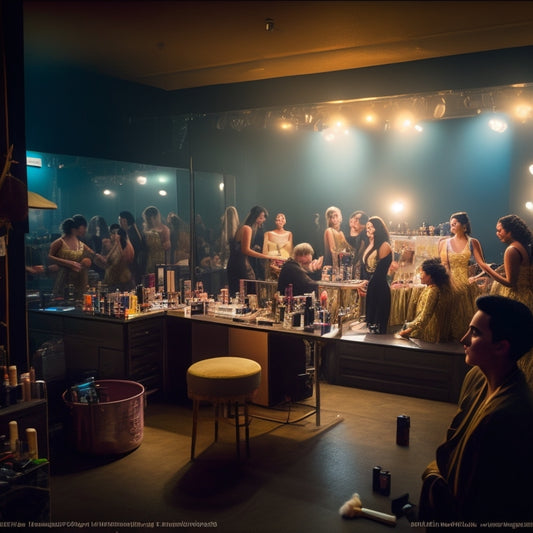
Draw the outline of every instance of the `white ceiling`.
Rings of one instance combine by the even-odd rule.
[[[24,37],[26,62],[67,64],[130,81],[169,90],[333,71],[520,46],[533,45],[533,1],[177,1],[126,1],[122,0],[92,1],[50,1],[24,0]],[[273,31],[266,31],[266,19],[273,19]]]

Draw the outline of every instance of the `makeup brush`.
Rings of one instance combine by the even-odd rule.
[[[339,512],[343,518],[348,518],[365,517],[382,523],[391,526],[396,526],[396,516],[365,508],[362,507],[362,503],[358,493],[354,493],[351,499],[344,503],[339,510]]]

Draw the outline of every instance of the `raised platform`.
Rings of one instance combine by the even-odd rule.
[[[345,327],[343,335],[327,345],[323,354],[323,365],[327,379],[330,383],[390,393],[450,402],[457,402],[463,379],[469,368],[465,361],[464,349],[460,343],[429,343],[414,339],[407,340],[393,334],[381,335],[369,333],[365,325],[360,323],[355,323],[350,327]]]

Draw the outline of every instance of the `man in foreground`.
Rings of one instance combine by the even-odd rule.
[[[436,459],[424,471],[418,518],[425,522],[436,521],[432,526],[449,526],[456,522],[474,522],[479,525],[486,523],[519,523],[533,520],[533,400],[524,376],[516,362],[533,347],[533,316],[526,306],[517,301],[498,296],[482,296],[476,301],[478,309],[471,321],[468,331],[461,340],[465,347],[466,363],[473,367],[465,377],[459,401],[459,409],[448,430],[446,441],[436,449]]]

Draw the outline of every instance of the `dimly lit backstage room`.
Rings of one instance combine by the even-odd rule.
[[[0,432],[3,448],[0,469],[0,526],[67,531],[221,530],[225,532],[432,531],[478,527],[523,528],[533,523],[529,474],[533,475],[530,387],[533,382],[533,256],[533,65],[533,1],[412,1],[20,1],[0,0],[2,65],[0,220]],[[492,490],[501,494],[501,505],[484,498]]]

